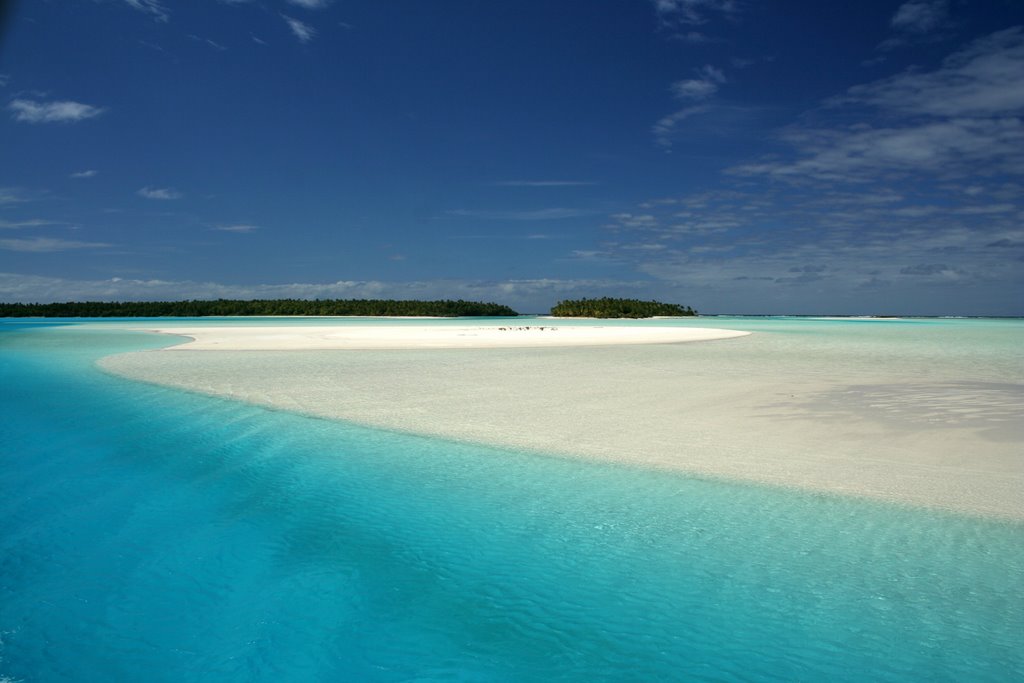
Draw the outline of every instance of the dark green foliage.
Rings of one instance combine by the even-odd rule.
[[[551,310],[551,315],[562,317],[625,318],[643,318],[657,316],[694,316],[698,313],[688,306],[641,300],[603,297],[595,299],[567,300],[557,303]]]
[[[235,300],[220,299],[158,302],[73,302],[40,304],[0,303],[0,317],[192,317],[215,316],[277,316],[294,315],[317,316],[431,316],[448,317],[471,316],[514,316],[518,314],[510,308],[500,304],[445,300],[438,301],[337,299],[317,300],[290,299],[270,300]]]

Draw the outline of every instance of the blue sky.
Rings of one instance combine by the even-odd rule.
[[[0,44],[0,301],[288,297],[462,298],[503,302],[525,312],[542,312],[564,297],[616,295],[680,302],[703,312],[1024,315],[1024,9],[1019,0],[922,0],[846,3],[741,0],[449,1],[311,0],[25,0],[10,5]]]

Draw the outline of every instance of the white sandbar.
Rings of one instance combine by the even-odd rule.
[[[192,338],[192,341],[168,349],[194,351],[220,350],[224,351],[291,350],[462,348],[501,348],[674,343],[723,339],[744,336],[749,332],[704,328],[563,326],[555,325],[464,326],[324,326],[290,327],[285,326],[161,327],[152,331]]]
[[[855,342],[835,343],[828,337],[755,334],[726,341],[695,344],[665,343],[738,337],[742,332],[679,327],[593,327],[555,324],[527,329],[461,326],[211,327],[165,326],[161,332],[191,336],[196,340],[167,350],[129,353],[100,360],[101,368],[122,376],[325,418],[342,419],[370,426],[543,453],[628,463],[701,475],[851,495],[1024,521],[1024,419],[1024,376],[1013,358],[1003,364],[935,363],[933,355],[891,357],[888,348],[875,348],[871,332]]]

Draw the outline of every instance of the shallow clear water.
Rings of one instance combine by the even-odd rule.
[[[29,681],[638,680],[765,680],[1003,681],[1024,679],[1024,526],[839,498],[701,480],[664,472],[536,456],[364,429],[120,380],[93,369],[95,357],[165,344],[168,340],[117,329],[63,330],[4,322],[0,332],[0,677]],[[832,344],[829,321],[805,328],[819,346]],[[994,358],[1012,357],[997,340],[986,351]],[[788,321],[762,321],[762,325],[794,330]]]

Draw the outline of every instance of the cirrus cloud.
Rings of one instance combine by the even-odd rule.
[[[307,9],[313,10],[318,9],[323,9],[327,7],[331,4],[331,0],[287,0],[290,4]]]
[[[77,241],[54,238],[36,237],[38,238],[20,238],[0,239],[0,250],[35,253],[46,253],[85,249],[104,248],[114,246],[107,243]]]
[[[655,11],[662,23],[669,25],[697,25],[706,23],[710,14],[733,15],[738,11],[738,3],[734,0],[653,0]]]
[[[228,225],[219,225],[212,228],[213,230],[234,233],[250,233],[260,229],[259,226],[248,224],[230,224]]]
[[[293,34],[296,36],[301,43],[309,43],[316,35],[316,30],[310,25],[300,20],[284,15],[282,15]]]
[[[764,159],[734,166],[729,173],[742,176],[765,176],[788,181],[823,180],[828,181],[871,182],[885,176],[891,179],[924,173],[950,178],[1024,172],[1024,29],[1016,27],[979,39],[945,59],[939,67],[931,71],[909,70],[881,80],[849,88],[845,94],[826,101],[817,116],[827,118],[835,114],[844,119],[859,117],[862,122],[837,126],[793,125],[778,136],[791,150],[785,157]]]
[[[926,33],[939,27],[945,22],[948,11],[948,0],[910,0],[899,7],[889,23],[895,29],[915,33]]]
[[[169,12],[160,0],[123,0],[127,5],[135,10],[149,14],[158,22],[167,22],[169,19]]]

